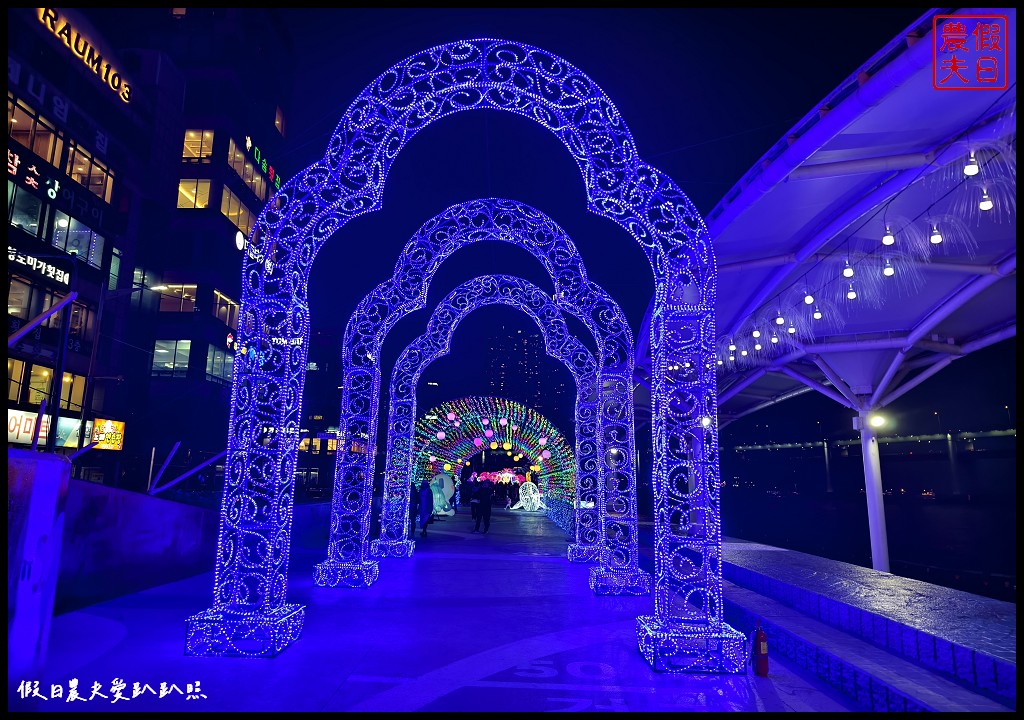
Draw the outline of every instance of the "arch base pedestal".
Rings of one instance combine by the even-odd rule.
[[[348,587],[352,588],[369,587],[379,578],[379,565],[376,561],[353,562],[340,562],[328,560],[316,565],[314,573],[314,584],[320,587]]]
[[[742,674],[746,672],[746,637],[724,622],[717,628],[699,625],[689,626],[667,623],[651,615],[637,617],[637,636],[641,653],[655,672]]]
[[[600,557],[600,546],[593,544],[572,543],[568,547],[568,561],[576,563],[589,563],[598,561]]]
[[[185,654],[189,656],[276,657],[300,637],[304,620],[305,606],[294,604],[286,604],[266,614],[220,608],[211,608],[191,616],[187,619]]]
[[[590,570],[589,584],[592,591],[597,595],[640,596],[651,594],[652,586],[652,578],[650,574],[640,569],[616,570],[610,570],[604,567],[595,567]]]
[[[378,559],[391,558],[406,558],[411,557],[414,553],[416,545],[415,541],[408,540],[398,541],[387,541],[378,539],[371,541],[369,551],[371,556]]]

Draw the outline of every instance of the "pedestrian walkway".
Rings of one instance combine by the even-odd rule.
[[[294,548],[288,598],[307,607],[303,636],[280,656],[270,659],[185,657],[184,650],[185,617],[211,605],[212,576],[205,574],[58,616],[53,622],[47,666],[39,686],[63,685],[65,695],[73,677],[87,698],[94,682],[105,697],[77,703],[9,698],[9,710],[253,711],[483,711],[854,711],[857,703],[785,659],[772,657],[768,677],[745,675],[676,675],[653,673],[637,649],[634,617],[653,611],[651,597],[596,597],[587,586],[588,566],[567,562],[564,534],[543,516],[495,510],[489,534],[473,533],[468,509],[461,507],[457,516],[432,524],[411,558],[382,560],[379,582],[366,589],[325,589],[312,585],[312,564],[323,559],[324,546]],[[158,691],[162,682],[182,690],[160,698],[147,692],[135,699],[112,702],[111,684],[123,680],[129,699],[135,682]],[[189,683],[198,699],[186,700]]]

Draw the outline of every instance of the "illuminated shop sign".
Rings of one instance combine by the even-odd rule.
[[[101,450],[119,450],[123,449],[124,430],[125,423],[122,421],[117,421],[97,418],[91,430],[90,441],[97,443],[94,449]]]
[[[275,190],[280,190],[282,180],[281,176],[277,174],[273,166],[269,164],[265,156],[258,147],[253,144],[250,136],[245,136],[245,149],[251,154],[257,166],[272,184]]]
[[[130,102],[131,88],[109,61],[105,61],[94,44],[65,18],[61,18],[57,11],[51,8],[37,8],[40,22],[52,33],[99,78],[126,103]]]
[[[9,270],[16,263],[23,265],[26,269],[30,269],[41,276],[54,280],[66,286],[70,286],[70,273],[59,268],[44,260],[37,258],[14,247],[9,244],[8,253]]]
[[[8,179],[37,193],[45,193],[50,200],[56,200],[58,207],[77,219],[94,227],[104,227],[104,212],[103,203],[99,201],[88,191],[72,182],[67,176],[57,174],[53,167],[33,154],[16,146],[8,146]]]
[[[8,444],[31,444],[37,419],[37,414],[8,408]],[[56,447],[78,447],[79,418],[58,417]],[[48,414],[41,419],[38,442],[41,446],[46,442],[50,425],[50,418]],[[91,433],[93,421],[86,421],[86,436]]]

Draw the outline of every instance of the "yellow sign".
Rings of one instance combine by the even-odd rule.
[[[65,18],[61,18],[57,11],[51,8],[38,8],[39,20],[51,32],[98,77],[126,103],[130,102],[131,88],[118,71],[112,67],[110,62],[106,61],[95,46]]]
[[[94,449],[99,450],[122,450],[123,446],[124,422],[120,421],[107,420],[97,418],[94,422],[91,441],[97,443]]]

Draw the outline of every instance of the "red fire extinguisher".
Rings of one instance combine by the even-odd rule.
[[[758,620],[756,629],[753,635],[753,643],[751,663],[756,676],[764,677],[768,677],[768,662],[767,637]]]

